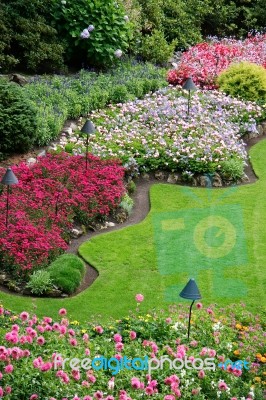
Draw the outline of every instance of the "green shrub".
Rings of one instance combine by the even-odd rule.
[[[47,269],[49,271],[51,278],[53,282],[59,289],[68,294],[74,293],[76,289],[80,286],[82,280],[85,272],[85,268],[84,264],[81,259],[77,256],[72,254],[63,254],[56,259]]]
[[[128,91],[133,95],[138,98],[142,98],[144,93],[144,83],[142,79],[134,79],[134,78],[128,82],[126,86],[127,86]]]
[[[64,47],[57,36],[57,30],[50,25],[51,16],[51,11],[53,4],[53,0],[46,0],[45,3],[39,0],[2,0],[0,8],[0,17],[2,15],[0,26],[0,30],[3,34],[3,45],[0,45],[0,59],[3,58],[3,70],[8,71],[16,64],[23,70],[28,70],[36,72],[50,72],[63,70],[63,59]]]
[[[114,103],[123,103],[129,100],[130,99],[130,95],[126,86],[121,84],[117,85],[113,88],[110,98],[110,101]]]
[[[143,39],[141,48],[140,53],[143,59],[159,65],[166,65],[169,60],[173,55],[175,47],[177,42],[172,40],[172,44],[168,44],[164,36],[163,32],[156,30],[150,36],[146,35]]]
[[[266,101],[266,70],[264,67],[257,65],[253,63],[246,62],[242,62],[237,64],[232,64],[228,69],[224,71],[219,75],[217,80],[220,90],[234,97],[239,97],[245,100],[256,101]]]
[[[29,281],[26,286],[26,287],[30,289],[32,294],[40,295],[45,293],[52,289],[52,279],[51,279],[49,271],[45,270],[37,270],[39,271],[35,271],[32,275],[30,275]]]
[[[244,172],[244,166],[242,160],[232,158],[226,161],[220,163],[221,167],[220,169],[220,173],[223,179],[230,180],[235,182],[241,178],[243,176]]]
[[[67,42],[67,57],[69,61],[76,61],[80,65],[85,64],[102,68],[112,65],[127,49],[131,35],[131,26],[125,18],[125,12],[121,3],[111,0],[67,0],[65,5],[60,1],[55,2],[53,14],[54,24],[57,29],[62,40]],[[118,54],[118,49],[123,53]]]
[[[129,216],[132,211],[134,203],[132,198],[130,198],[128,194],[125,194],[122,199],[121,204],[120,202],[120,207],[124,209],[127,213]]]
[[[10,83],[0,79],[0,155],[17,152],[24,152],[30,149],[35,143],[37,135],[37,110],[26,96],[23,88],[14,83]]]

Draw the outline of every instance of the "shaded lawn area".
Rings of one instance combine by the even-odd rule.
[[[82,257],[99,270],[100,275],[91,287],[73,298],[65,299],[32,299],[0,293],[0,299],[5,307],[17,311],[37,309],[38,315],[55,316],[60,307],[67,307],[71,319],[83,321],[96,317],[98,322],[105,322],[109,317],[120,318],[136,308],[135,293],[141,293],[146,297],[140,308],[144,313],[152,309],[166,309],[171,303],[182,301],[178,294],[191,276],[195,278],[202,294],[202,302],[206,305],[213,303],[221,305],[243,301],[249,308],[254,309],[266,304],[265,284],[266,280],[265,268],[266,262],[266,141],[262,140],[249,151],[252,163],[259,180],[254,184],[218,189],[194,188],[163,184],[156,184],[151,189],[151,211],[144,221],[137,225],[95,237],[81,246],[79,250]]]

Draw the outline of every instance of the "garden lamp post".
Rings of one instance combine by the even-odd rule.
[[[189,312],[188,332],[188,339],[189,341],[190,330],[191,312],[194,301],[200,299],[201,297],[201,295],[198,288],[196,283],[194,279],[190,279],[184,288],[180,293],[179,296],[186,299],[192,300],[192,301]]]
[[[182,87],[182,89],[187,90],[188,90],[188,105],[187,114],[189,117],[190,107],[191,91],[195,91],[197,88],[194,83],[191,77],[189,77],[185,82]]]
[[[95,132],[95,128],[93,124],[90,120],[87,120],[81,129],[81,132],[86,134],[87,135],[86,142],[86,169],[87,171],[88,157],[88,149],[89,135]]]
[[[13,185],[18,184],[18,180],[14,173],[13,172],[10,167],[8,167],[0,183],[7,186],[7,191],[6,210],[6,229],[8,226],[9,206],[9,201],[10,185]]]

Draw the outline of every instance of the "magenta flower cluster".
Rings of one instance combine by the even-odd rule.
[[[88,160],[88,168],[86,172],[84,156],[70,156],[66,153],[57,154],[39,158],[38,162],[30,167],[23,163],[12,168],[20,183],[13,187],[10,197],[10,204],[9,223],[6,230],[5,221],[6,197],[4,191],[0,197],[0,258],[4,267],[17,273],[22,271],[26,272],[37,267],[45,266],[66,249],[69,235],[74,219],[84,223],[90,223],[109,214],[111,210],[118,206],[125,191],[123,182],[124,170],[117,161],[101,161],[96,157],[89,155]],[[4,174],[5,170],[3,168],[0,174]]]

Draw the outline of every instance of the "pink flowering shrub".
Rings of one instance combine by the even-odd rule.
[[[216,78],[220,73],[228,68],[228,66],[234,62],[246,61],[260,65],[266,68],[266,54],[265,50],[266,40],[266,34],[258,34],[255,36],[251,36],[242,41],[231,39],[213,40],[210,42],[204,42],[193,46],[183,53],[179,64],[176,69],[168,71],[167,79],[170,84],[177,85],[182,85],[187,78],[191,77],[196,85],[205,89],[217,89],[217,85]]]
[[[162,400],[191,399],[195,398],[206,400],[221,398],[221,400],[263,399],[263,389],[265,378],[264,368],[266,361],[265,333],[263,329],[265,322],[262,315],[254,315],[241,306],[234,305],[221,309],[215,306],[193,310],[190,341],[187,341],[188,305],[172,306],[169,313],[164,312],[142,315],[132,315],[116,322],[112,321],[103,326],[92,323],[81,326],[78,322],[67,319],[65,309],[59,310],[59,321],[30,314],[26,311],[17,316],[0,306],[0,398],[8,400],[26,399],[55,400],[135,400],[149,397]],[[126,358],[128,362],[138,356],[139,360],[166,357],[170,360],[179,359],[171,370],[168,361],[163,364],[163,368],[148,369],[148,365],[138,369],[131,366],[123,367]],[[218,365],[227,360],[247,360],[250,369],[238,369],[230,364],[225,368]],[[100,354],[108,359],[113,358],[112,367],[99,366]],[[206,369],[204,361],[212,357],[216,369]],[[181,362],[187,360],[190,367],[195,359],[197,368],[179,368]],[[94,358],[98,358],[98,364],[93,363]],[[77,359],[71,364],[69,360],[73,358]],[[132,341],[131,331],[136,339]]]
[[[0,197],[0,259],[4,267],[17,273],[21,271],[26,272],[35,268],[48,265],[52,260],[66,249],[70,229],[74,221],[88,225],[108,215],[114,208],[118,206],[125,191],[123,182],[124,170],[118,162],[113,160],[102,161],[95,157],[90,155],[88,161],[88,168],[86,172],[84,157],[80,156],[70,156],[66,152],[56,155],[48,155],[39,159],[37,163],[30,167],[23,163],[12,168],[19,181],[18,185],[13,186],[10,198],[9,222],[7,230],[5,225],[6,195],[5,189]],[[0,172],[1,176],[6,172],[3,168]]]

